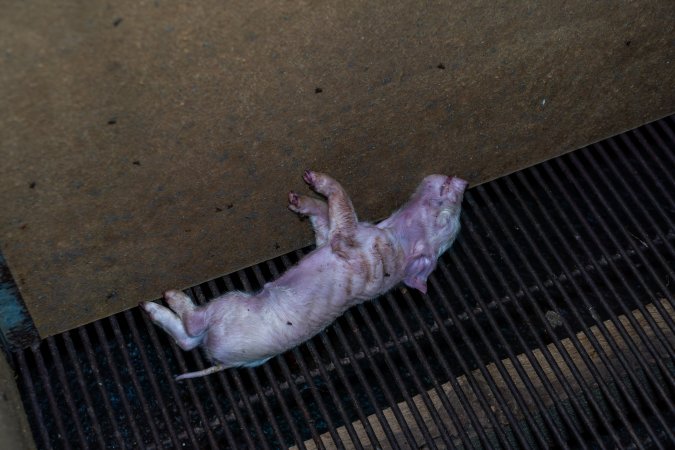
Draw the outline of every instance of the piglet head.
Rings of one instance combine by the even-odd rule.
[[[426,293],[426,282],[429,275],[434,269],[438,257],[450,247],[460,229],[459,218],[463,196],[468,182],[460,178],[441,175],[430,175],[425,178],[406,205],[385,221],[382,225],[393,229],[406,252],[406,263],[404,277],[404,282],[409,286]]]
[[[413,195],[407,206],[418,218],[423,220],[422,225],[426,232],[426,238],[433,249],[435,259],[449,248],[459,231],[459,219],[464,192],[469,182],[460,178],[441,175],[431,175],[426,177]]]

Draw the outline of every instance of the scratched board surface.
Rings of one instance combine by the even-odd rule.
[[[286,210],[286,191],[304,189],[300,176],[305,167],[330,172],[346,186],[362,219],[380,219],[403,202],[424,175],[437,172],[464,176],[475,185],[671,113],[674,109],[673,2],[566,2],[455,1],[424,3],[400,0],[375,5],[358,2],[231,2],[202,1],[38,2],[3,2],[0,30],[0,246],[40,335],[46,336],[98,319],[160,295],[164,289],[186,287],[272,257],[310,242],[309,227]]]

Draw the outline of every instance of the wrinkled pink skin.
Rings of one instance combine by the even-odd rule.
[[[153,321],[171,335],[182,349],[189,350],[201,345],[211,359],[219,363],[213,369],[183,375],[178,379],[200,376],[230,367],[255,366],[307,340],[322,330],[350,307],[383,294],[400,282],[425,293],[427,277],[435,268],[437,259],[453,242],[460,229],[459,220],[463,195],[467,182],[459,178],[436,175],[427,176],[408,202],[387,219],[375,225],[358,221],[351,202],[340,184],[325,174],[305,171],[304,179],[313,190],[327,198],[327,202],[291,192],[289,196],[289,209],[309,217],[316,234],[316,249],[276,280],[267,283],[259,293],[230,292],[198,308],[182,291],[167,291],[165,297],[171,309],[147,301],[140,304]]]

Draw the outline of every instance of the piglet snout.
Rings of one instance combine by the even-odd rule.
[[[458,177],[451,177],[451,185],[456,189],[460,191],[464,191],[468,185],[468,181],[465,180]]]
[[[468,185],[468,182],[458,177],[448,177],[441,188],[442,196],[448,196],[453,195],[462,194]]]

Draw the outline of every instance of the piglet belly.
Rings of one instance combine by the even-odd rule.
[[[304,292],[289,291],[285,297],[273,305],[274,313],[278,318],[275,322],[276,326],[272,329],[273,337],[288,347],[295,346],[312,337],[329,325],[347,309],[350,303],[343,293],[344,289],[339,281],[334,279],[320,288],[308,289]]]
[[[265,361],[298,345],[317,334],[341,314],[341,307],[330,306],[335,304],[329,299],[315,296],[316,301],[308,301],[308,292],[302,293],[286,288],[280,289],[268,288],[261,297],[254,297],[240,304],[231,304],[229,309],[215,325],[210,328],[204,343],[204,347],[208,355],[214,360],[229,367],[252,366]]]

